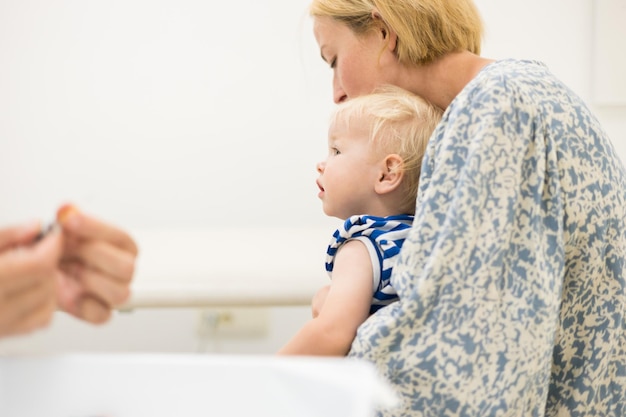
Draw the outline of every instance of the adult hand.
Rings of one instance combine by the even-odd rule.
[[[130,294],[130,285],[134,272],[134,268],[138,250],[136,243],[126,232],[83,213],[73,206],[65,205],[57,211],[57,221],[61,227],[64,235],[65,245],[61,263],[61,273],[57,288],[57,298],[60,308],[72,315],[89,322],[97,324],[106,322],[111,316],[112,309],[126,301]]]
[[[50,321],[56,308],[55,285],[55,278],[60,275],[57,267],[63,248],[63,240],[61,234],[56,231],[46,237],[38,243],[32,243],[40,230],[40,226],[37,222],[15,227],[0,229],[0,338],[5,336],[26,333],[47,325]]]

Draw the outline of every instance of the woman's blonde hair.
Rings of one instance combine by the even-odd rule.
[[[313,17],[329,17],[344,23],[358,35],[373,30],[384,29],[391,30],[397,34],[396,52],[400,62],[407,64],[424,64],[429,63],[449,52],[469,51],[476,54],[480,54],[483,25],[478,11],[472,0],[312,0],[309,11]],[[380,19],[374,16],[379,15]]]
[[[405,194],[401,204],[403,212],[414,214],[417,191],[424,153],[430,137],[442,117],[442,110],[429,103],[421,97],[395,86],[387,85],[379,88],[370,94],[359,96],[339,104],[334,113],[331,122],[342,121],[349,129],[351,123],[357,123],[361,126],[365,125],[370,131],[369,142],[374,152],[382,154],[398,154],[402,159],[402,169],[404,173],[402,184]]]

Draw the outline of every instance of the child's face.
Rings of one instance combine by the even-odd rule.
[[[323,210],[327,215],[345,219],[353,215],[366,214],[370,213],[377,196],[374,187],[380,172],[378,159],[370,149],[369,140],[369,130],[356,120],[352,120],[349,130],[345,122],[340,119],[330,125],[328,143],[328,155],[325,161],[318,163],[317,168],[319,175],[317,183],[320,190],[318,197],[323,201]]]

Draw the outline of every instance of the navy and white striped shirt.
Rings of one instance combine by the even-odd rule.
[[[414,217],[410,215],[398,215],[383,217],[364,215],[355,215],[346,220],[341,228],[336,230],[328,247],[325,267],[331,278],[336,253],[343,244],[350,240],[358,240],[364,243],[370,255],[373,271],[373,281],[372,286],[373,296],[370,314],[398,299],[397,294],[390,283],[391,272],[398,253],[411,227]]]

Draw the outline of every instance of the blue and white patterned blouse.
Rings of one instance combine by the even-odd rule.
[[[534,416],[567,417],[626,416],[626,300],[624,266],[626,255],[626,182],[624,168],[600,124],[581,100],[538,62],[503,60],[486,66],[451,103],[431,139],[423,165],[414,224],[399,255],[390,280],[401,299],[371,316],[359,329],[349,355],[373,362],[402,398],[402,407],[379,412],[383,416]]]
[[[343,244],[350,240],[358,240],[365,244],[370,256],[373,270],[373,278],[372,287],[373,297],[370,309],[370,315],[399,298],[390,283],[391,272],[401,247],[411,227],[413,219],[413,215],[398,215],[383,217],[364,215],[355,215],[347,219],[340,228],[335,231],[328,247],[325,267],[331,278],[336,253]]]

